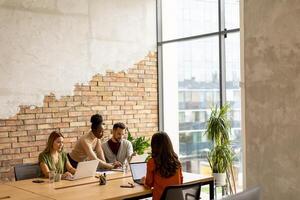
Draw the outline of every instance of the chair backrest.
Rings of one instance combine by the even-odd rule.
[[[236,195],[231,195],[227,197],[222,199],[223,200],[260,200],[260,188],[258,187],[253,187],[255,188],[248,189],[240,193],[234,194]]]
[[[16,181],[28,179],[40,177],[41,173],[40,167],[38,163],[33,163],[35,164],[29,163],[27,164],[17,164],[15,167],[15,171],[14,169],[15,175],[15,179]]]
[[[195,183],[190,183],[186,184],[178,185],[167,186],[164,191],[161,197],[161,200],[175,200],[173,199],[180,200],[199,200],[200,198],[201,186],[201,182],[193,182]]]

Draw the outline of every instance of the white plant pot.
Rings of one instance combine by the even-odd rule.
[[[218,186],[225,186],[226,184],[226,173],[213,173],[213,176],[215,181],[215,185]]]

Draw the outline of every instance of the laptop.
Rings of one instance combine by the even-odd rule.
[[[138,184],[143,185],[143,182],[141,182],[142,177],[146,176],[147,164],[146,162],[138,162],[134,163],[129,163],[132,176],[134,182]]]
[[[79,162],[75,173],[72,177],[66,178],[66,180],[75,180],[88,177],[93,177],[96,173],[96,172],[99,162],[98,160],[91,160],[89,161]]]

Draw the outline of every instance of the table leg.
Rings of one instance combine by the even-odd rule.
[[[210,200],[214,200],[214,181],[212,180],[213,181],[209,181],[209,188],[210,196]]]

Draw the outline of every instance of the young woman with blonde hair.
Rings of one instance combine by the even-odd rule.
[[[64,138],[62,134],[56,131],[53,131],[50,135],[48,139],[47,145],[44,151],[40,153],[39,158],[39,164],[42,172],[45,177],[49,177],[49,173],[50,171],[54,171],[57,173],[62,174],[62,178],[70,177],[75,173],[76,169],[73,168],[70,163],[68,159],[67,155],[63,150],[63,142]]]

